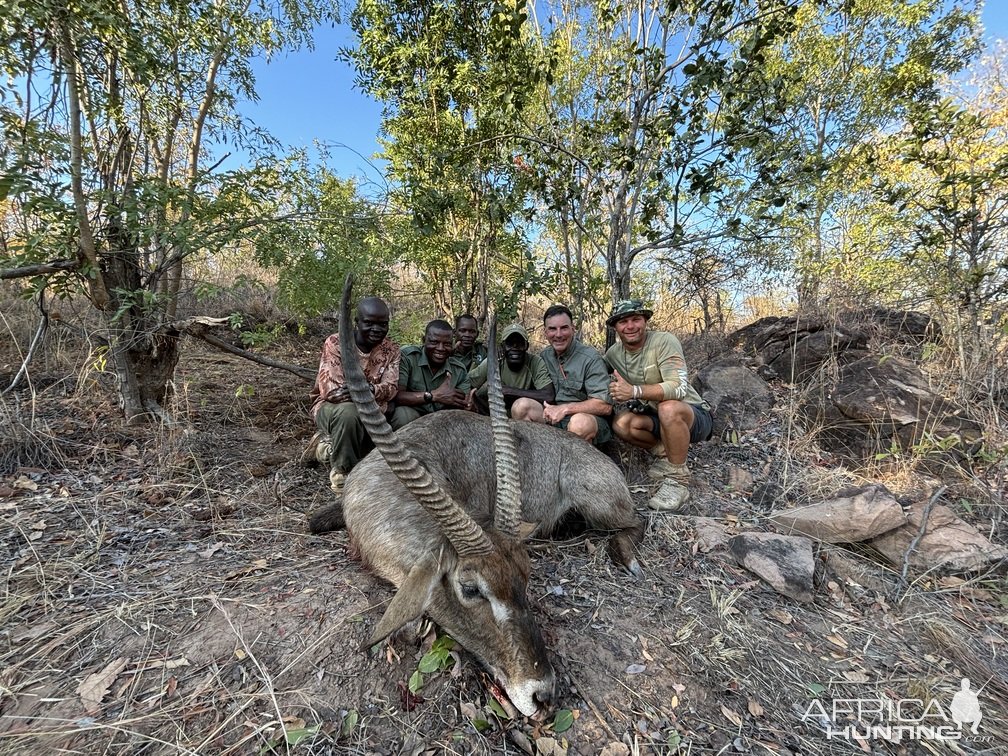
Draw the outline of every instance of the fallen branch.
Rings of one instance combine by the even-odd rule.
[[[7,387],[0,391],[0,395],[4,395],[16,389],[27,375],[28,366],[48,329],[49,321],[49,314],[45,307],[45,287],[43,286],[38,295],[38,307],[40,311],[40,319],[38,327],[27,352],[23,359],[22,364],[18,372]]]
[[[934,505],[948,487],[944,485],[938,488],[930,497],[922,513],[920,526],[918,532],[910,544],[904,555],[900,578],[893,592],[892,596],[895,603],[900,602],[907,588],[907,580],[911,557],[915,552],[926,531],[930,513]]]
[[[317,374],[315,370],[307,369],[303,367],[271,359],[248,351],[227,342],[209,333],[209,329],[227,323],[227,318],[195,317],[172,324],[179,332],[201,340],[221,350],[267,367],[279,369],[289,372],[309,382],[314,382]]]

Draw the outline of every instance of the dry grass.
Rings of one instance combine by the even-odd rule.
[[[1008,665],[1004,662],[1006,595],[1003,577],[957,581],[932,575],[911,584],[901,606],[888,599],[898,575],[862,554],[840,550],[853,570],[839,571],[825,549],[815,604],[798,605],[775,594],[720,550],[701,551],[691,518],[651,514],[640,557],[647,574],[635,582],[611,565],[598,535],[532,543],[533,575],[529,592],[560,678],[559,708],[578,713],[570,730],[495,714],[482,672],[463,654],[451,670],[429,676],[413,709],[400,691],[416,668],[423,648],[358,650],[392,592],[346,558],[344,534],[316,538],[305,533],[304,514],[329,500],[323,475],[292,464],[311,431],[306,415],[306,388],[295,380],[186,343],[169,425],[123,429],[101,380],[86,392],[41,391],[8,399],[1,450],[19,442],[35,456],[17,457],[0,477],[5,566],[0,602],[0,753],[516,753],[552,738],[574,753],[594,754],[616,740],[631,753],[854,753],[859,745],[826,738],[820,723],[803,717],[812,700],[933,696],[946,704],[963,675],[985,685],[983,735],[990,740],[956,745],[961,753],[999,753],[1008,747]],[[716,519],[730,533],[761,528],[766,512],[727,484],[729,467],[780,485],[781,501],[807,502],[868,478],[842,469],[795,424],[785,396],[763,426],[737,440],[699,446],[692,456],[696,512]],[[899,746],[874,739],[869,747],[879,753],[941,752],[942,746]],[[305,344],[283,356],[313,365],[318,344]],[[646,460],[637,458],[630,473],[638,484]],[[903,491],[921,484],[908,466]]]

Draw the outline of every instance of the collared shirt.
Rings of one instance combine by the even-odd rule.
[[[549,372],[543,359],[538,355],[526,354],[525,362],[517,372],[511,370],[505,359],[501,358],[500,363],[500,375],[502,385],[524,390],[538,390],[549,386],[552,382]],[[488,362],[485,360],[468,372],[472,388],[483,389],[477,392],[484,397],[487,393],[484,386],[487,382]]]
[[[387,410],[388,402],[393,399],[398,389],[400,350],[398,344],[386,338],[368,353],[361,352],[358,347],[358,354],[366,379],[373,387],[376,402],[383,413]],[[335,392],[346,385],[343,369],[338,334],[331,334],[323,344],[316,382],[309,396],[312,400],[311,413],[314,418],[322,403]]]
[[[556,390],[555,404],[559,404],[583,401],[591,397],[611,404],[608,392],[609,374],[601,354],[593,348],[574,339],[564,355],[558,357],[553,347],[547,347],[541,354]]]
[[[635,352],[627,351],[620,340],[607,350],[605,358],[610,367],[619,372],[628,383],[640,385],[661,385],[665,400],[678,400],[710,410],[709,406],[689,382],[686,363],[681,344],[675,336],[667,332],[647,331],[642,347]],[[657,408],[657,402],[651,401],[650,405]]]
[[[444,382],[446,373],[450,373],[451,377],[450,383],[455,388],[465,393],[469,391],[471,387],[464,362],[453,355],[435,372],[431,366],[422,346],[411,345],[402,347],[399,369],[398,386],[410,391],[432,392]],[[445,408],[441,403],[431,402],[412,407],[422,415]]]
[[[468,352],[462,352],[457,344],[452,355],[465,365],[468,372],[486,360],[488,352],[485,343],[476,341]]]

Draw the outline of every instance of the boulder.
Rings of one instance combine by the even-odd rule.
[[[811,602],[813,598],[814,559],[812,540],[799,536],[788,536],[769,533],[749,532],[732,537],[729,542],[729,550],[738,563],[761,578],[779,593],[800,602]]]
[[[773,404],[772,392],[766,381],[737,359],[727,358],[706,365],[695,377],[694,385],[706,401],[714,408],[714,435],[719,436],[728,428],[743,431],[758,428],[763,421],[763,415]]]
[[[887,452],[894,446],[904,448],[928,438],[938,449],[949,451],[963,450],[981,438],[981,430],[978,424],[960,414],[953,403],[932,391],[925,376],[913,362],[894,356],[869,356],[841,366],[835,386],[829,391],[814,392],[800,408],[810,424],[821,429],[819,441],[824,448],[864,459]]]
[[[883,486],[874,485],[851,491],[832,499],[801,507],[771,513],[770,520],[787,534],[796,533],[829,543],[855,543],[875,537],[906,524],[907,518],[894,496]]]
[[[838,323],[829,323],[817,318],[781,317],[766,317],[735,332],[731,336],[747,353],[755,354],[764,366],[764,377],[768,368],[780,379],[790,383],[804,382],[817,374],[825,362],[835,360],[841,362],[857,358],[866,354],[868,336],[858,330]]]
[[[930,512],[925,532],[909,560],[910,567],[918,570],[929,571],[934,569],[967,572],[984,570],[1008,558],[1008,549],[992,543],[974,527],[964,521],[946,506],[934,505]],[[906,524],[868,542],[895,566],[900,567],[911,544],[919,532],[927,502],[918,502],[909,509]]]

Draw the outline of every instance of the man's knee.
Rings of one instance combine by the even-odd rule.
[[[533,399],[525,397],[519,397],[514,402],[511,408],[511,418],[518,420],[536,421],[541,422],[543,418],[543,405]]]
[[[566,429],[587,441],[592,441],[596,436],[598,429],[597,421],[595,420],[595,416],[583,413],[579,413],[572,415]]]
[[[397,406],[390,419],[390,424],[393,429],[397,430],[420,417],[420,413],[411,407],[401,406]]]

